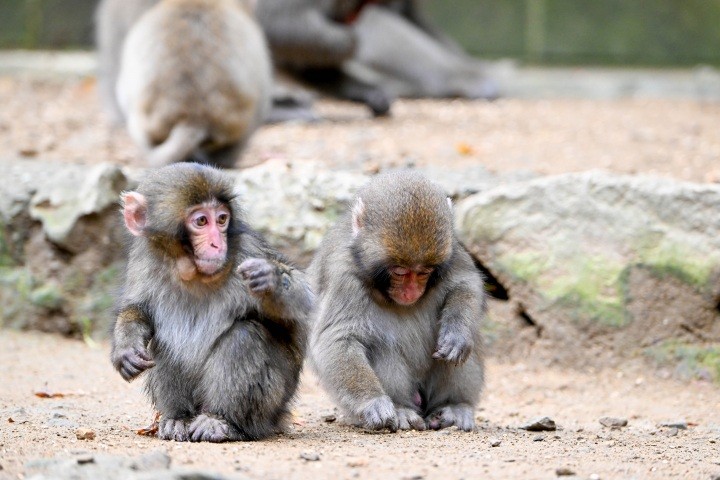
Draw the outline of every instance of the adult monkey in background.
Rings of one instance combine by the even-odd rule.
[[[385,113],[378,109],[380,98],[389,102],[392,96],[494,98],[498,95],[495,83],[486,77],[482,65],[464,52],[459,45],[431,24],[422,14],[418,6],[418,0],[264,0],[258,4],[258,18],[267,36],[276,65],[300,79],[332,95],[365,103],[378,114]]]
[[[99,89],[103,101],[116,126],[125,123],[125,118],[117,101],[116,88],[120,71],[123,46],[129,31],[142,16],[162,0],[100,0],[95,13],[95,39],[97,48],[99,69]],[[278,86],[273,84],[271,109],[264,120],[270,122],[289,120],[307,120],[315,118],[310,105],[311,101],[306,94]],[[223,60],[211,51],[210,59],[217,61]]]
[[[455,425],[464,431],[474,429],[474,409],[479,399],[484,377],[480,324],[485,312],[483,281],[470,256],[459,244],[454,233],[452,210],[443,191],[419,174],[408,171],[378,176],[360,191],[351,213],[331,229],[314,257],[309,270],[317,297],[311,316],[310,359],[323,385],[355,423],[369,429],[436,429]]]
[[[147,370],[146,390],[160,415],[158,437],[178,441],[208,441],[253,440],[266,437],[282,429],[289,415],[288,404],[296,390],[303,361],[307,334],[306,316],[311,306],[312,296],[303,273],[289,265],[241,220],[238,201],[231,181],[217,170],[199,164],[182,163],[149,172],[137,190],[123,194],[123,216],[128,231],[133,235],[123,292],[119,300],[119,313],[114,325],[111,357],[113,365],[128,382]]]
[[[381,88],[346,74],[342,69],[343,65],[353,57],[357,48],[356,34],[345,22],[355,16],[366,0],[263,0],[258,3],[257,17],[268,39],[275,65],[292,77],[312,86],[329,95],[367,105],[375,116],[388,115],[392,102],[391,97]]]
[[[149,165],[157,167],[180,161],[192,160],[224,167],[232,167],[250,136],[264,120],[269,110],[272,85],[271,61],[263,34],[252,15],[249,0],[162,0],[139,18],[131,27],[124,42],[116,88],[118,104],[126,119],[130,136],[145,152]]]

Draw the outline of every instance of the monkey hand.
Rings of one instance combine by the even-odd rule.
[[[246,283],[250,292],[257,296],[262,296],[266,294],[271,293],[276,289],[279,277],[277,267],[267,260],[260,258],[251,258],[242,262],[237,270],[242,276]]]
[[[443,322],[439,332],[436,350],[433,355],[433,358],[442,360],[459,365],[463,363],[468,359],[473,347],[472,335],[467,329],[461,326],[447,322]]]
[[[362,426],[367,429],[374,430],[388,429],[393,432],[397,431],[399,425],[398,418],[393,402],[387,395],[374,398],[365,404],[361,410],[360,415],[362,419]]]
[[[144,371],[155,366],[155,363],[151,356],[144,347],[125,347],[112,352],[112,362],[114,366],[126,381],[131,381]]]

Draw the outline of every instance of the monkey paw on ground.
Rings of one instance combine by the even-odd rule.
[[[381,430],[386,428],[394,432],[398,430],[398,417],[393,402],[388,396],[384,395],[370,400],[361,411],[362,426],[370,430]]]
[[[145,348],[139,347],[127,347],[119,350],[113,354],[112,362],[114,366],[126,381],[131,381],[144,371],[155,366],[155,363],[152,357]]]
[[[414,410],[407,408],[399,407],[401,408],[397,408],[398,426],[400,430],[408,430],[412,429],[419,430],[426,430],[426,424],[424,419]]]
[[[472,336],[469,331],[465,331],[461,327],[443,325],[440,329],[437,345],[433,358],[439,359],[459,365],[465,362],[469,357],[473,347]]]
[[[256,258],[251,258],[242,262],[238,269],[238,271],[242,276],[249,288],[250,292],[256,295],[262,295],[273,292],[277,285],[278,280],[277,267],[266,259]]]
[[[189,440],[189,434],[187,420],[183,419],[161,418],[159,422],[157,437],[161,439],[166,440],[172,440],[180,442]]]
[[[458,405],[448,405],[439,409],[427,417],[427,423],[429,428],[435,430],[443,429],[454,425],[464,431],[472,431],[476,425],[473,416],[473,408],[468,405],[460,404]]]
[[[189,430],[190,440],[194,442],[206,441],[211,442],[222,442],[230,440],[230,427],[224,420],[204,414],[199,414],[190,425]]]

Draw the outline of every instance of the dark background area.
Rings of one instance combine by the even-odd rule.
[[[473,54],[486,58],[514,58],[528,63],[545,64],[589,64],[667,66],[685,66],[699,64],[720,65],[720,0],[476,0],[423,0],[424,6],[435,22]],[[3,0],[0,4],[0,48],[63,49],[92,47],[92,17],[97,0]]]

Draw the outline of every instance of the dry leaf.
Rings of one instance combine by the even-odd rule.
[[[156,412],[154,419],[151,425],[147,427],[138,429],[136,433],[143,436],[156,436],[159,429],[159,420],[161,416],[160,412]]]

